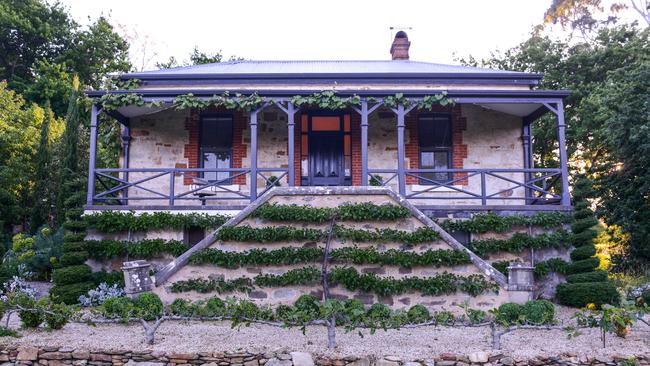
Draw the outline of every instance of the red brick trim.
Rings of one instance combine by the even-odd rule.
[[[294,167],[293,165],[294,173],[294,186],[301,186],[302,178],[301,173],[302,143],[302,139],[301,135],[302,131],[301,127],[302,121],[302,113],[297,113],[295,117],[294,124]],[[287,144],[287,153],[288,151],[288,142]]]
[[[355,112],[350,112],[350,137],[351,159],[351,180],[352,186],[360,186],[362,181],[361,172],[361,167],[362,163],[361,158],[361,130],[360,126],[361,120],[361,116]]]
[[[447,113],[451,113],[452,119],[452,167],[455,169],[463,169],[464,161],[468,155],[468,149],[467,145],[463,143],[463,133],[467,128],[467,123],[466,118],[462,116],[460,104],[453,107],[448,107],[436,106],[431,112]],[[418,133],[417,123],[418,119],[418,112],[411,112],[405,118],[405,125],[408,135],[408,139],[405,148],[405,155],[408,160],[408,167],[416,170],[419,166],[419,156]],[[418,178],[410,176],[406,178],[406,184],[418,184]],[[462,179],[454,183],[458,185],[468,186],[468,179]],[[466,178],[468,173],[455,173],[454,179]]]
[[[243,137],[244,131],[248,125],[248,118],[243,112],[239,111],[234,112],[223,109],[217,109],[213,108],[205,111],[191,110],[189,115],[185,121],[185,129],[188,133],[188,137],[187,144],[184,145],[184,156],[187,160],[187,164],[188,168],[199,168],[199,135],[200,119],[201,113],[231,113],[233,116],[233,140],[232,163],[232,168],[241,168],[243,159],[247,156],[247,144]],[[192,184],[192,176],[198,176],[194,173],[187,173],[184,178],[184,185],[188,185]],[[246,184],[246,176],[242,175],[234,179],[233,184]]]

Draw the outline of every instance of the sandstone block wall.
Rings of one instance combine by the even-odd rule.
[[[357,298],[366,304],[383,303],[396,308],[407,308],[416,304],[422,304],[433,310],[461,311],[459,306],[467,301],[472,308],[491,309],[509,300],[507,290],[490,291],[475,297],[460,292],[441,296],[423,296],[418,293],[409,293],[397,296],[382,297],[372,293],[354,292],[339,286],[331,289],[332,296],[343,299]],[[292,269],[308,266],[320,268],[321,262],[288,266],[247,267],[235,269],[222,268],[212,265],[185,265],[163,284],[158,284],[154,291],[167,303],[176,298],[195,300],[216,296],[216,293],[201,294],[193,291],[180,293],[172,293],[170,287],[174,282],[200,278],[204,279],[221,278],[228,280],[241,277],[253,277],[259,274],[282,274]],[[473,263],[454,267],[421,267],[405,268],[397,266],[363,265],[353,265],[359,273],[374,273],[382,277],[392,277],[398,279],[411,276],[427,278],[445,272],[449,272],[460,275],[483,274]],[[378,205],[395,202],[389,196],[379,195],[370,196],[336,195],[318,196],[299,195],[295,196],[276,196],[271,199],[270,203],[309,205],[316,207],[336,207],[346,203],[371,202]],[[317,297],[322,297],[322,286],[317,284],[312,286],[297,286],[277,288],[258,288],[247,294],[235,293],[234,296],[248,298],[262,305],[291,304],[302,294],[311,294]],[[251,243],[217,241],[210,247],[222,250],[240,252],[256,248],[276,249],[282,247],[324,247],[324,242]],[[339,223],[347,227],[369,230],[387,228],[408,231],[414,231],[426,225],[413,217],[394,222],[345,222]],[[385,243],[360,242],[356,243],[335,238],[331,244],[331,249],[353,246],[364,248],[374,247],[380,251],[391,249],[406,249],[402,243],[389,242]],[[255,218],[248,218],[236,226],[247,225],[254,227],[281,226],[304,227],[326,230],[327,224],[283,223],[271,223]],[[414,246],[410,251],[421,252],[431,249],[452,249],[443,240]],[[334,263],[330,266],[344,265]]]
[[[522,118],[470,105],[455,106],[465,126],[454,126],[454,168],[523,168],[523,151],[521,137]],[[186,123],[191,113],[187,111],[176,111],[172,109],[131,119],[132,133],[130,160],[130,168],[184,168],[196,166],[197,144],[190,144],[192,133]],[[258,124],[258,167],[263,168],[288,168],[286,115],[275,108],[271,107],[260,114]],[[370,169],[397,169],[397,134],[395,117],[391,112],[379,110],[369,117],[369,128],[368,165]],[[237,123],[235,134],[233,167],[250,167],[250,127],[245,123]],[[498,195],[501,199],[489,200],[491,205],[515,205],[523,202],[507,199],[516,196],[523,196],[523,190],[504,180],[487,176],[488,194],[504,191]],[[480,204],[480,200],[464,198],[464,194],[443,187],[434,190],[436,197],[456,197],[447,199],[427,199],[417,200],[417,204],[430,205]],[[406,135],[407,150],[412,151],[407,156],[406,166],[417,170],[417,139],[412,128],[407,128]],[[140,186],[164,193],[169,192],[170,178],[166,175],[140,184]],[[191,179],[179,175],[174,178],[175,194],[192,190]],[[480,176],[473,176],[466,182],[457,182],[457,187],[480,194]],[[236,180],[228,189],[245,193],[249,193],[250,175]],[[353,154],[359,154],[358,118],[353,118],[352,139]],[[167,199],[131,200],[133,205],[167,205]],[[360,160],[353,157],[352,175],[354,182],[360,182]],[[151,193],[133,186],[129,191],[129,197],[152,197]],[[408,192],[418,192],[428,187],[419,185],[415,178],[409,178]],[[299,173],[299,127],[296,131],[296,159],[292,165]],[[246,203],[223,199],[214,201],[208,200],[207,204],[217,204],[223,206]],[[235,198],[235,194],[220,190],[207,190],[220,198]],[[129,180],[133,181],[153,175],[152,173],[131,173]],[[201,205],[199,200],[177,200],[176,205]],[[504,173],[502,176],[520,181],[524,178],[522,174]],[[258,176],[258,191],[265,189],[265,181]],[[267,172],[267,176],[279,176],[282,172]],[[397,179],[388,185],[397,190]],[[282,186],[287,186],[286,176],[281,181]],[[409,118],[416,119],[415,111]],[[387,180],[390,174],[381,174]]]

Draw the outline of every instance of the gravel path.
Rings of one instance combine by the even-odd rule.
[[[309,327],[304,336],[299,329],[285,329],[257,324],[232,330],[228,322],[184,322],[170,321],[163,324],[156,334],[156,344],[152,346],[144,344],[142,328],[138,325],[99,325],[94,327],[83,324],[69,324],[63,330],[50,332],[43,330],[21,331],[22,338],[0,338],[0,345],[11,345],[28,344],[38,346],[63,346],[91,350],[149,350],[186,352],[225,351],[255,351],[264,352],[285,350],[289,351],[298,350],[320,355],[333,354],[340,356],[372,355],[376,357],[390,355],[397,356],[405,360],[428,359],[445,352],[465,354],[476,351],[490,351],[490,332],[488,327],[475,328],[463,327],[432,327],[385,331],[379,330],[372,336],[366,332],[363,338],[357,332],[347,333],[341,328],[337,333],[338,348],[333,351],[326,350],[326,333],[324,327]],[[630,355],[650,352],[650,328],[638,326],[625,340],[612,335],[608,337],[608,347],[602,350],[598,332],[594,329],[585,330],[582,335],[569,340],[565,331],[518,330],[502,336],[502,352],[514,356],[556,355],[567,352],[579,355]]]

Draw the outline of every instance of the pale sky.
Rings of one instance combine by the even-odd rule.
[[[454,55],[462,57],[471,54],[482,58],[497,49],[505,50],[526,39],[533,26],[541,22],[551,0],[375,0],[371,1],[339,0],[310,1],[306,0],[240,0],[218,1],[179,0],[62,0],[75,19],[82,24],[87,24],[89,16],[94,19],[102,14],[110,16],[111,22],[132,41],[131,56],[137,69],[153,69],[156,61],[165,61],[172,55],[181,60],[186,59],[195,45],[205,52],[222,51],[226,58],[233,55],[256,60],[299,60],[358,59],[375,60],[390,59],[389,49],[392,39],[391,27],[405,27],[411,42],[411,60],[445,63],[454,63]]]

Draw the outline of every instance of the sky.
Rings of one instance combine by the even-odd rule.
[[[254,60],[323,60],[338,59],[383,60],[390,59],[389,49],[395,31],[402,28],[407,32],[411,43],[410,60],[444,63],[455,63],[454,58],[467,56],[484,57],[497,49],[505,50],[528,38],[532,27],[540,23],[551,0],[328,0],[324,1],[260,0],[199,1],[192,0],[61,0],[80,24],[85,24],[103,14],[110,16],[111,22],[132,43],[131,54],[135,69],[155,69],[155,62],[165,61],[171,56],[184,61],[195,46],[204,52],[222,51],[226,58],[232,55]]]

